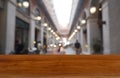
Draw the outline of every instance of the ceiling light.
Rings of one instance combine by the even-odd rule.
[[[47,27],[49,25],[46,23],[44,23],[44,26]]]
[[[82,24],[86,24],[86,20],[82,20],[81,23]]]
[[[50,47],[53,47],[55,45],[51,44],[50,43]]]
[[[52,33],[55,35],[55,32]]]
[[[75,30],[75,32],[78,32],[78,30]]]
[[[81,29],[81,27],[79,26],[77,26],[77,29]]]
[[[17,5],[20,7],[22,7],[22,3],[20,1]]]
[[[56,40],[59,40],[61,38],[57,37]]]
[[[96,13],[97,9],[94,5],[93,7],[90,8],[90,13],[92,14]]]
[[[53,33],[53,30],[50,31]]]
[[[58,46],[54,45],[54,49],[55,48]]]
[[[62,46],[62,44],[59,44],[59,46]]]
[[[58,40],[58,38],[55,39]]]
[[[99,8],[99,11],[102,11],[102,8]]]
[[[50,31],[51,29],[49,26],[48,30]]]
[[[40,21],[42,19],[40,18],[42,17],[38,16],[34,19]]]
[[[24,7],[27,8],[29,7],[29,2],[28,1],[24,1],[23,4]]]
[[[36,41],[34,41],[34,44],[36,44]]]

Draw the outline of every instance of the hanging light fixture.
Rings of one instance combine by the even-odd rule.
[[[47,27],[49,25],[46,23],[44,23],[44,26]]]
[[[54,48],[56,48],[58,46],[54,44]]]
[[[41,19],[40,15],[39,17],[38,15],[36,18],[35,16],[35,20],[40,21]]]
[[[49,26],[48,30],[50,31],[51,29]]]
[[[23,2],[23,7],[28,8],[29,6],[29,2],[26,0],[24,1]]]
[[[81,24],[86,24],[86,20],[84,18],[81,22]]]
[[[99,11],[102,11],[102,8],[99,8]]]
[[[19,2],[16,4],[20,7],[22,7],[22,3],[20,2]]]
[[[52,33],[55,31],[51,30]]]
[[[82,28],[79,26],[77,26],[77,29],[80,30]]]
[[[98,9],[94,6],[90,8],[90,12],[91,14],[95,14],[97,10]]]
[[[78,32],[77,28],[74,32]]]
[[[36,41],[32,42],[35,44],[36,44]]]

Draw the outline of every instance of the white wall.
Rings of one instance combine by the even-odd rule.
[[[35,34],[35,22],[32,18],[30,21],[30,25],[29,36],[29,46],[27,47],[32,48],[34,47]],[[31,17],[34,18],[34,17],[31,13]]]

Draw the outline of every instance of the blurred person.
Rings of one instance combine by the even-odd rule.
[[[81,52],[81,45],[78,41],[77,39],[74,45],[76,50],[76,54],[79,55]]]

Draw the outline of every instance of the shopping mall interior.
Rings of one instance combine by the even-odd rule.
[[[120,37],[120,0],[0,0],[0,78],[120,78],[120,41],[119,43]]]
[[[120,8],[118,7],[120,3],[120,1],[118,0],[59,0],[61,1],[55,0],[0,0],[0,54],[45,54],[66,55],[86,55],[103,54],[101,55],[108,54],[119,54],[120,48],[120,42],[117,40],[120,40],[120,30],[119,32],[120,24],[120,19],[119,14]]]

